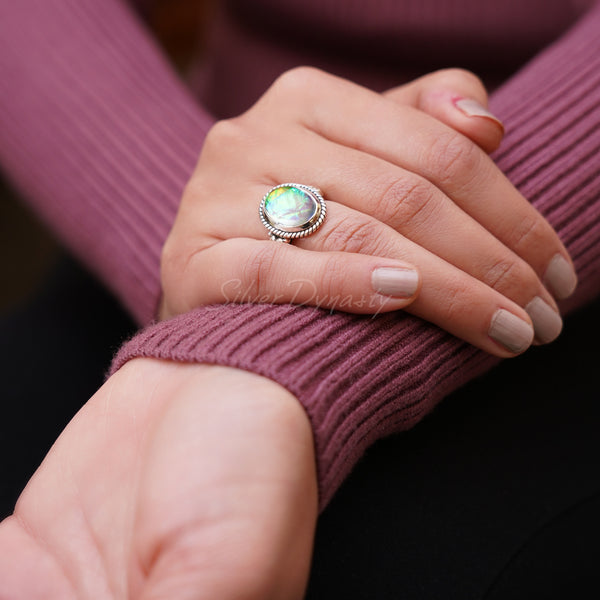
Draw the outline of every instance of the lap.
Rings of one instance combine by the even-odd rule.
[[[565,330],[559,342],[530,350],[523,356],[505,363],[446,398],[432,414],[411,431],[382,441],[372,447],[320,518],[309,600],[328,597],[393,599],[474,599],[567,598],[598,587],[597,561],[600,532],[600,436],[600,407],[596,377],[600,354],[588,343],[590,332],[600,330],[600,301],[566,320]]]

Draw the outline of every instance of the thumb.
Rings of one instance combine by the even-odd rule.
[[[427,75],[415,80],[408,84],[388,90],[384,95],[396,103],[414,106],[466,136],[488,153],[497,149],[501,142],[504,134],[503,123],[487,109],[488,97],[485,88],[479,78],[469,71],[458,69],[445,69]]]

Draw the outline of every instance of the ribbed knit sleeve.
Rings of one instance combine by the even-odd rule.
[[[161,247],[172,223],[185,184],[193,170],[201,145],[212,119],[198,107],[134,15],[120,0],[0,0],[0,160],[2,167],[60,238],[111,288],[140,323],[148,323],[154,316],[160,292],[159,261]]]
[[[576,265],[579,279],[578,293],[564,308],[574,307],[597,295],[600,290],[600,2],[597,2],[584,19],[565,36],[504,85],[491,99],[491,107],[507,122],[507,134],[494,159],[511,180],[553,225],[566,245]]]
[[[403,313],[382,315],[372,318],[338,313],[331,314],[307,307],[248,305],[203,307],[185,315],[150,327],[127,344],[115,358],[114,370],[135,356],[230,365],[265,375],[289,389],[302,402],[312,423],[317,455],[321,507],[325,505],[366,448],[379,437],[412,427],[452,390],[495,364],[496,360],[426,323]],[[594,9],[562,39],[541,54],[495,94],[491,106],[505,122],[508,134],[496,157],[499,165],[553,224],[573,256],[581,281],[570,308],[581,304],[600,293],[600,63],[600,10]]]

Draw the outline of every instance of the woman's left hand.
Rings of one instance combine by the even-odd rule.
[[[554,340],[563,325],[553,295],[558,298],[571,294],[577,281],[568,253],[549,224],[514,187],[485,153],[498,146],[503,134],[502,124],[485,110],[486,91],[474,75],[458,70],[437,72],[382,95],[315,69],[299,68],[283,74],[252,108],[239,117],[217,123],[207,136],[198,165],[184,193],[178,216],[163,250],[162,267],[163,298],[161,319],[181,313],[200,305],[233,301],[307,304],[365,314],[404,309],[495,355],[509,357],[526,350],[535,336],[542,343]],[[321,187],[327,202],[327,216],[318,231],[288,244],[270,242],[258,215],[259,199],[275,185],[293,182]]]

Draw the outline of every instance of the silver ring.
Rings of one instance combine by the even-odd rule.
[[[269,233],[271,240],[287,243],[294,239],[308,236],[315,232],[322,224],[325,218],[327,209],[325,201],[319,188],[296,183],[284,183],[271,188],[264,196],[259,207],[259,214],[261,221]]]

